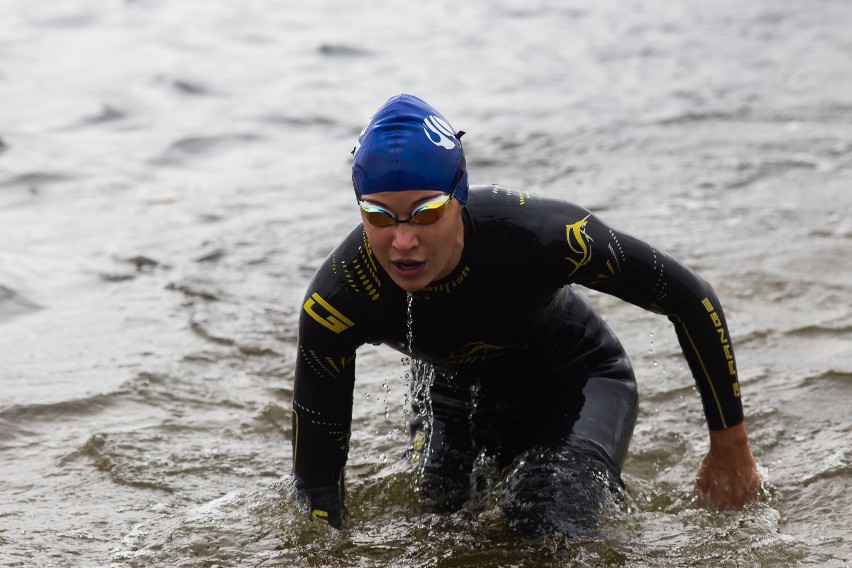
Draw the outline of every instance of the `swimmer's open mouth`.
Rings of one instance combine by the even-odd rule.
[[[391,263],[398,274],[405,276],[412,276],[418,274],[425,266],[425,261],[402,260],[404,261],[394,261]]]
[[[426,263],[422,261],[398,261],[393,263],[396,267],[404,269],[411,269],[416,268]]]

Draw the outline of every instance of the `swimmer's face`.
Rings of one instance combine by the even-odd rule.
[[[452,198],[444,214],[433,224],[422,224],[402,223],[382,227],[371,224],[364,211],[361,212],[366,233],[374,254],[382,267],[399,287],[408,292],[414,292],[424,288],[434,281],[449,275],[460,261],[463,245],[464,230],[461,215],[462,205]],[[436,191],[411,190],[395,192],[381,192],[363,196],[363,202],[386,210],[398,219],[409,219],[417,208],[446,194]]]

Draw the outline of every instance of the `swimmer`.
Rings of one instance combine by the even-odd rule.
[[[388,345],[415,360],[413,383],[424,387],[413,394],[410,455],[421,463],[420,494],[430,509],[450,511],[464,506],[474,492],[471,476],[476,458],[484,455],[507,476],[506,522],[521,530],[570,532],[575,525],[592,524],[600,486],[618,484],[637,415],[637,386],[631,364],[617,337],[574,285],[600,291],[670,319],[700,394],[711,446],[697,468],[695,492],[702,504],[719,509],[738,509],[756,498],[761,480],[747,438],[733,346],[722,306],[711,286],[687,267],[654,246],[614,229],[582,206],[496,185],[470,187],[461,136],[441,114],[418,97],[404,94],[390,98],[367,123],[353,152],[352,179],[361,221],[320,266],[308,288],[301,308],[293,406],[293,467],[296,487],[313,518],[339,528],[345,523],[345,468],[349,447],[357,347],[368,343]]]

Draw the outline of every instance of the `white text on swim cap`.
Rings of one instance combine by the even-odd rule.
[[[425,118],[423,122],[424,128],[424,132],[429,139],[434,145],[442,147],[448,150],[454,149],[457,145],[453,140],[455,137],[451,126],[443,119],[434,115],[430,115]],[[437,141],[430,133],[437,135]]]

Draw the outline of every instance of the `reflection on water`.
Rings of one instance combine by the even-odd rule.
[[[49,3],[4,0],[0,29],[0,489],[0,564],[7,566],[524,566],[847,566],[852,560],[848,399],[852,396],[850,277],[852,133],[844,94],[852,90],[850,8],[845,2],[733,3],[516,2],[313,4],[80,0]],[[425,97],[464,130],[472,182],[504,184],[576,201],[687,262],[712,281],[725,305],[737,349],[751,441],[766,478],[763,501],[739,513],[711,513],[690,503],[694,469],[707,446],[700,406],[668,322],[590,291],[634,359],[641,393],[640,417],[625,468],[624,498],[606,509],[597,533],[576,538],[520,535],[504,526],[501,475],[483,461],[478,471],[487,490],[458,514],[424,513],[416,495],[417,467],[406,458],[410,371],[391,350],[368,346],[359,351],[353,438],[348,475],[350,523],[343,533],[308,523],[293,498],[290,476],[290,407],[297,323],[302,294],[315,268],[354,223],[348,154],[366,117],[387,97],[403,90]]]

